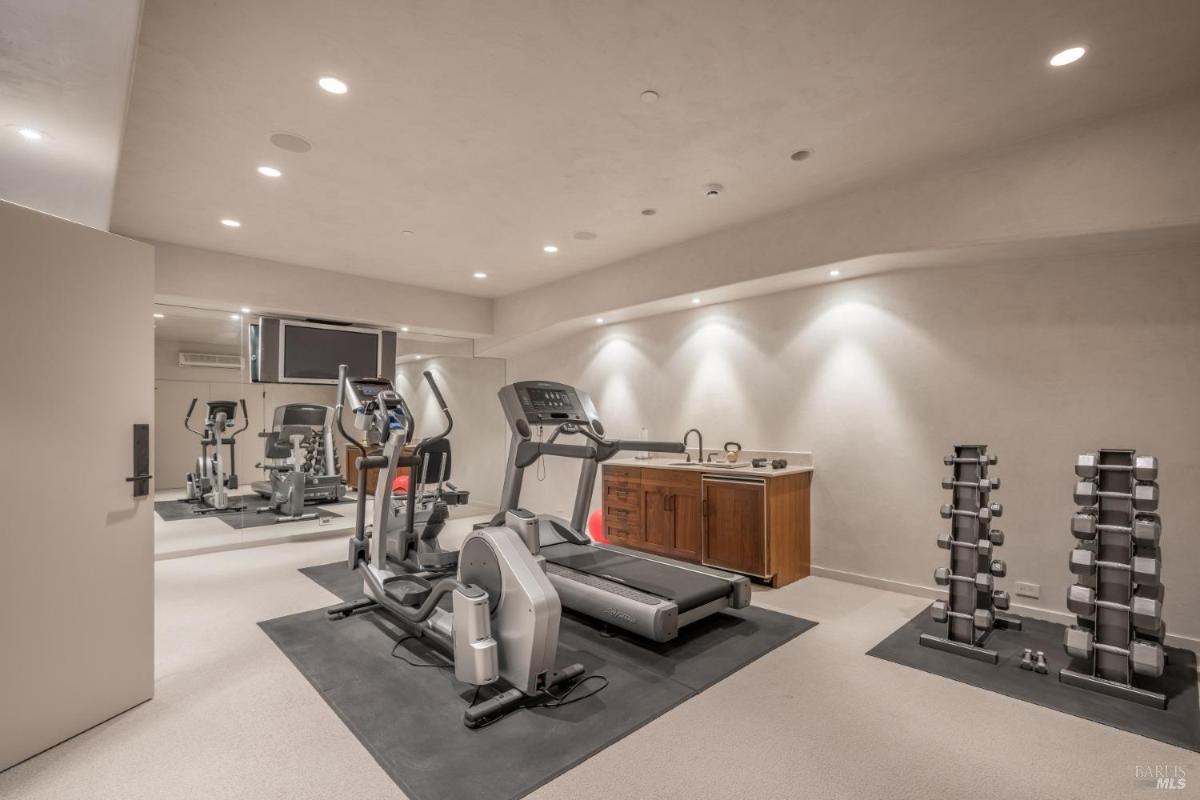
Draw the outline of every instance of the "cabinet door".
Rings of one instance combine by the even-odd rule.
[[[765,575],[766,567],[765,547],[766,543],[765,485],[759,482],[716,480],[705,480],[703,485],[704,515],[703,551],[705,564],[760,576]]]
[[[673,539],[670,555],[686,560],[699,561],[701,557],[701,496],[699,490],[676,489],[669,499],[674,524]]]
[[[671,489],[661,486],[646,486],[644,493],[643,518],[644,522],[644,538],[642,545],[649,551],[666,554],[671,550],[674,538],[675,525]]]

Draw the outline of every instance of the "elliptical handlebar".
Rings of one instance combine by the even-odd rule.
[[[359,450],[362,458],[366,458],[368,454],[366,447],[345,429],[343,419],[343,411],[345,400],[345,388],[348,375],[348,365],[343,364],[339,366],[334,414],[337,427],[343,438]]]
[[[446,420],[446,427],[439,433],[422,439],[415,448],[415,453],[420,454],[429,446],[448,437],[453,428],[454,421],[452,415],[444,398],[431,372],[426,369],[423,374],[433,393]]]
[[[249,425],[249,421],[245,398],[240,398],[240,403],[243,416],[243,426],[239,429],[233,432],[228,439],[233,440],[238,435],[248,429]]]
[[[194,397],[189,405],[188,410],[185,416],[185,428],[190,432],[199,436],[203,437],[204,434],[194,429],[190,425],[190,418],[198,401],[198,397]]]

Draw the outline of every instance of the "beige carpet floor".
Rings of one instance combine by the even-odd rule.
[[[1129,798],[1163,796],[1137,779],[1137,766],[1174,765],[1188,772],[1189,786],[1166,797],[1200,797],[1200,755],[863,655],[927,603],[917,598],[819,578],[810,578],[781,590],[756,592],[756,603],[819,621],[821,625],[663,716],[539,790],[534,797],[577,800],[626,798],[912,798],[922,800],[969,798]],[[282,544],[157,562],[157,679],[154,699],[0,775],[0,797],[27,800],[180,800],[188,798],[305,798],[383,800],[404,796],[255,622],[329,604],[334,598],[295,570],[344,557],[345,545],[341,538]]]

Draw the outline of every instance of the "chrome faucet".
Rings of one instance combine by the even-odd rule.
[[[702,434],[698,428],[688,429],[683,438],[683,443],[686,449],[688,438],[693,432],[696,434],[698,442],[698,452],[697,463],[703,463],[703,443]],[[687,462],[691,462],[691,456],[688,452],[686,459]]]

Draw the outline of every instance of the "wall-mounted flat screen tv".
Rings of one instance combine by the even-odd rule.
[[[280,382],[323,383],[336,384],[339,365],[347,364],[351,376],[374,376],[383,374],[381,359],[381,346],[382,330],[321,324],[316,323],[280,320],[279,377]]]

